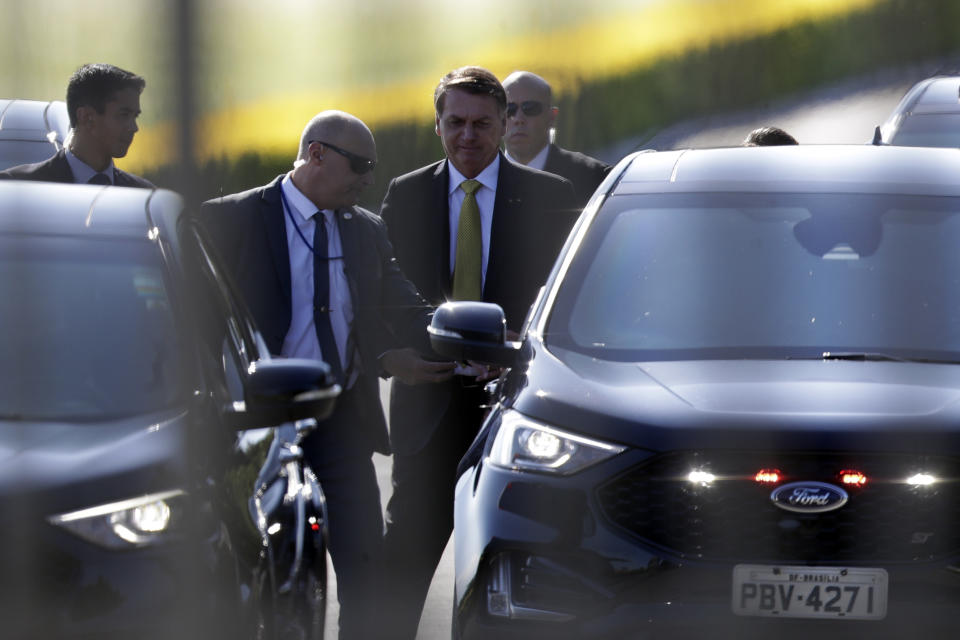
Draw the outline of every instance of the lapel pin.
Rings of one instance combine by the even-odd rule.
[[[344,212],[342,217],[346,220],[349,220],[353,217],[351,212]]]

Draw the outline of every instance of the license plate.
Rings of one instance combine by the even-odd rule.
[[[736,615],[795,618],[878,620],[886,616],[888,575],[882,568],[809,567],[756,565],[735,565],[733,572],[732,609]]]

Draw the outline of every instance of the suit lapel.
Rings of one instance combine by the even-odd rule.
[[[284,209],[280,191],[282,176],[280,176],[262,192],[262,198],[260,204],[260,213],[266,233],[271,256],[280,282],[285,301],[288,307],[291,303],[291,282],[289,253],[287,245],[285,216],[287,215]]]
[[[344,272],[347,279],[354,310],[355,317],[358,309],[362,308],[359,301],[359,290],[357,278],[357,270],[352,266],[361,264],[361,243],[359,235],[360,230],[355,221],[355,213],[352,208],[336,210],[337,228],[340,236],[341,246],[344,262]]]
[[[546,159],[544,164],[543,171],[557,175],[559,175],[558,171],[560,170],[558,163],[560,159],[555,145],[551,143],[549,146]]]
[[[513,164],[501,155],[499,172],[492,219],[484,293],[484,300],[496,297],[496,292],[488,286],[501,280],[501,275],[508,276],[510,248],[511,243],[516,234],[516,230],[511,223],[518,220],[523,201],[518,185],[517,172]]]
[[[65,149],[61,149],[57,154],[50,159],[44,178],[51,181],[67,183],[73,183],[75,178],[67,160]]]
[[[430,234],[425,252],[426,256],[435,256],[437,262],[435,271],[439,278],[438,287],[446,300],[452,296],[452,281],[450,271],[450,245],[449,176],[448,161],[446,160],[438,164],[437,168],[432,177],[430,201],[428,211],[435,212],[434,217],[426,222],[422,228]]]

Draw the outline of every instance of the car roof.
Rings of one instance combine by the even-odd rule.
[[[659,152],[641,151],[624,158],[612,173],[611,180],[615,185],[612,195],[637,193],[722,191],[875,193],[959,196],[960,192],[960,149],[879,146],[867,145],[789,145],[780,146],[687,150]]]
[[[906,113],[917,114],[954,112],[960,112],[960,76],[940,76],[926,79],[917,84],[907,95],[911,98],[909,102],[905,99],[903,109]]]
[[[39,141],[48,140],[62,146],[69,130],[69,118],[66,105],[63,101],[45,101],[14,99],[0,99],[0,140],[30,140]]]
[[[173,191],[31,181],[0,181],[0,234],[19,234],[151,238],[158,234],[171,239],[184,206],[181,197]]]

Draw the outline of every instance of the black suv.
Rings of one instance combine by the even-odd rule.
[[[456,492],[454,637],[470,638],[956,638],[960,632],[960,290],[960,154],[955,150],[900,147],[799,146],[634,153],[615,168],[588,205],[528,318],[522,342],[505,343],[500,309],[479,303],[452,303],[437,310],[431,330],[435,349],[449,357],[512,365],[493,390],[496,400],[481,433],[462,463]]]
[[[303,637],[322,636],[324,559],[322,497],[312,485],[309,522],[277,516],[286,494],[276,481],[295,472],[298,493],[311,477],[294,468],[297,459],[287,447],[273,474],[264,463],[278,424],[327,416],[338,391],[322,362],[273,359],[196,225],[184,213],[181,198],[169,191],[3,181],[0,185],[0,357],[4,371],[0,392],[0,632],[3,638],[168,638],[271,637],[284,631],[272,616],[281,610],[310,621],[319,607],[319,628],[301,627]],[[291,588],[291,577],[312,585],[314,597],[302,599],[308,611],[294,612],[279,603]],[[301,570],[316,570],[320,580],[302,580]],[[290,567],[307,560],[317,566]],[[298,557],[287,553],[294,540]],[[290,530],[298,521],[304,531]]]

